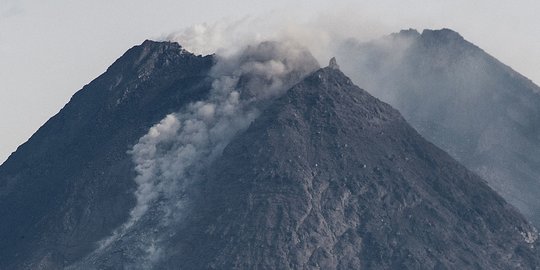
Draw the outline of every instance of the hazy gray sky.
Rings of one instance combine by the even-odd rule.
[[[405,28],[451,28],[461,33],[464,37],[536,82],[540,82],[540,8],[540,1],[458,0],[450,1],[434,0],[356,1],[284,0],[262,1],[251,0],[225,1],[209,0],[187,1],[159,0],[150,1],[136,0],[102,0],[84,1],[62,0],[0,0],[0,162],[31,136],[45,121],[58,112],[74,93],[100,74],[126,50],[148,38],[159,38],[197,23],[242,19],[248,16],[252,18],[272,18],[299,23],[313,21],[357,35],[373,36],[385,34]]]

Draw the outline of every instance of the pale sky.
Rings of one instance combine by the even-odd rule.
[[[42,125],[65,105],[73,94],[100,74],[129,48],[147,39],[157,39],[195,24],[223,20],[238,20],[246,17],[257,18],[278,17],[288,21],[298,22],[324,20],[334,28],[352,29],[351,33],[361,32],[386,34],[407,28],[426,29],[451,28],[514,69],[538,83],[540,79],[540,3],[532,0],[522,1],[480,0],[427,0],[339,1],[303,0],[299,1],[281,0],[266,1],[250,0],[227,1],[211,0],[183,1],[163,0],[101,0],[85,1],[63,0],[0,0],[0,162],[4,161],[18,146],[23,143]]]

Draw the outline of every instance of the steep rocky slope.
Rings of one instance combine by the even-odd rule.
[[[54,268],[69,264],[94,248],[97,241],[104,237],[125,220],[134,204],[133,192],[135,188],[133,164],[126,151],[155,123],[167,114],[188,103],[203,98],[209,91],[211,82],[208,78],[208,72],[213,65],[213,58],[196,56],[184,50],[176,43],[146,41],[141,45],[130,49],[103,74],[74,95],[68,104],[42,127],[0,167],[0,215],[2,219],[0,229],[0,269],[20,269],[25,265],[34,269],[39,267]]]

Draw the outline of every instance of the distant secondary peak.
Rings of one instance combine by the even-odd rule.
[[[338,66],[337,61],[335,57],[332,57],[329,62],[328,68],[329,66],[329,68],[339,70],[339,64]]]

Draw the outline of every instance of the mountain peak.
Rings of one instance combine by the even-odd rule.
[[[133,174],[130,157],[125,152],[157,122],[166,115],[191,102],[197,101],[205,96],[211,88],[208,72],[214,64],[213,56],[201,57],[185,52],[177,42],[157,42],[148,40],[130,49],[101,75],[75,94],[64,108],[43,126],[0,167],[0,213],[3,218],[0,233],[0,269],[22,269],[26,267],[12,266],[32,256],[53,256],[64,252],[63,246],[78,247],[71,250],[69,256],[61,256],[64,262],[71,262],[93,248],[95,243],[119,225],[129,213],[133,199],[128,191],[134,187]],[[54,216],[55,221],[37,223],[41,219],[45,220],[47,215]],[[64,234],[50,234],[59,228],[65,228]],[[59,227],[56,221],[71,225]],[[54,243],[55,248],[39,243]],[[79,198],[95,197],[89,202]],[[72,225],[84,219],[84,225]],[[100,210],[114,208],[113,213]],[[123,194],[127,195],[120,198],[114,194]],[[93,209],[87,212],[76,210],[84,209]],[[95,168],[99,168],[99,174],[94,173]],[[60,202],[69,202],[60,207]],[[8,179],[9,187],[4,186]],[[10,206],[17,201],[17,206]]]

